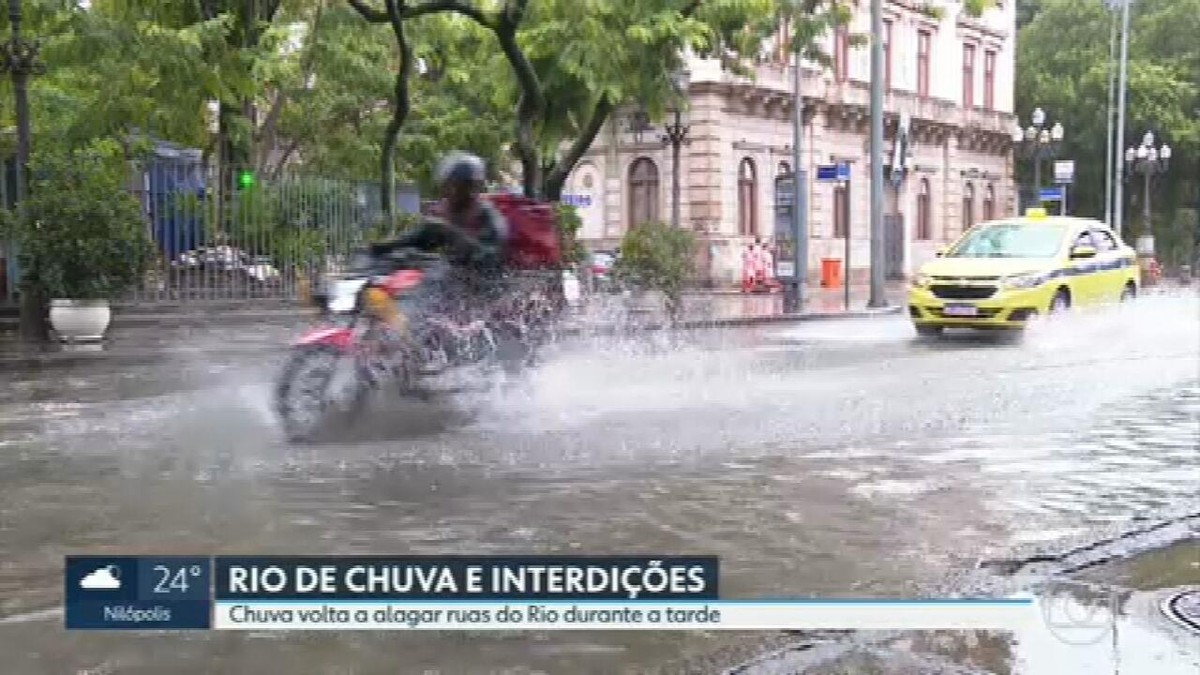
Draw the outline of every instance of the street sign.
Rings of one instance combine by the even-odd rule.
[[[1057,202],[1063,200],[1064,191],[1062,187],[1051,187],[1049,188],[1041,188],[1039,195],[1039,201],[1044,202]]]
[[[831,165],[818,165],[817,180],[821,182],[842,182],[850,180],[850,167],[848,163],[840,163]]]
[[[592,201],[592,196],[587,194],[564,194],[561,199],[562,203],[576,207],[587,207],[591,205]]]
[[[1071,160],[1054,161],[1054,179],[1056,184],[1072,184],[1075,172],[1075,162]]]

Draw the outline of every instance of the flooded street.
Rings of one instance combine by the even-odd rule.
[[[709,554],[721,556],[723,597],[906,597],[970,592],[966,575],[982,561],[1086,543],[1144,524],[1200,512],[1200,306],[1195,294],[1141,299],[1132,305],[1037,326],[1021,341],[971,334],[918,343],[903,316],[760,326],[686,336],[678,344],[578,343],[553,358],[516,392],[420,406],[381,400],[361,424],[328,442],[300,447],[283,443],[269,408],[270,384],[281,353],[214,364],[196,350],[177,361],[11,373],[0,397],[0,645],[5,673],[103,673],[717,672],[763,653],[777,638],[718,633],[378,634],[67,634],[62,628],[62,556],[66,554]],[[1153,621],[1132,620],[1116,644],[1067,645],[1044,631],[1018,637],[1017,646],[973,644],[974,658],[950,658],[960,646],[893,641],[855,656],[859,673],[874,663],[913,658],[915,672],[933,672],[929,653],[988,672],[1113,673],[1113,659],[1124,662],[1123,673],[1194,673],[1200,657],[1198,642],[1160,634]],[[1200,585],[1200,572],[1185,549],[1173,562],[1114,571],[1133,590]],[[744,672],[824,672],[809,653],[807,665],[763,667]]]

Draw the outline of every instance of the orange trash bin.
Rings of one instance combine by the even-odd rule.
[[[821,262],[821,286],[827,288],[837,288],[842,286],[842,278],[841,259],[825,258]]]

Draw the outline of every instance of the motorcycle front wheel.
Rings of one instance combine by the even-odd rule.
[[[328,422],[334,413],[354,413],[363,406],[368,390],[362,380],[360,370],[342,351],[329,346],[307,346],[295,349],[284,368],[275,390],[275,407],[281,421],[286,438],[291,442],[310,442]],[[338,382],[338,375],[344,375],[351,381],[344,383]]]

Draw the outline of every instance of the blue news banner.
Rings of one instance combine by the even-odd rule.
[[[151,630],[206,630],[214,627],[213,612],[237,602],[260,607],[265,603],[301,604],[310,602],[441,603],[531,601],[702,601],[719,599],[719,562],[715,556],[526,556],[502,557],[466,556],[276,557],[67,556],[65,569],[66,629]]]

